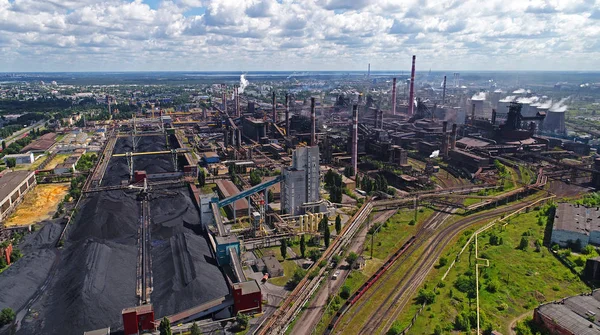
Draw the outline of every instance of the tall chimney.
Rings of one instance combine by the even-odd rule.
[[[374,128],[377,129],[379,128],[379,109],[376,109],[375,112],[375,119]]]
[[[443,83],[443,89],[442,104],[445,104],[446,87],[446,76],[444,76]]]
[[[368,70],[367,77],[370,77],[370,63],[368,63]]]
[[[474,125],[475,125],[475,111],[476,105],[474,104],[472,104],[472,113],[471,124]]]
[[[411,117],[414,113],[414,91],[415,71],[415,65],[416,57],[414,54],[412,58],[411,81],[410,82],[409,101],[408,108],[408,113]]]
[[[383,129],[384,129],[383,124],[383,117],[384,113],[383,110],[379,110],[380,118],[380,127],[378,128]]]
[[[226,84],[223,84],[223,112],[226,113],[227,113],[227,88]]]
[[[239,110],[238,89],[238,85],[234,86],[234,104],[235,112],[234,116],[237,117],[239,116]]]
[[[447,133],[447,127],[448,123],[447,121],[443,121],[442,138],[442,155],[445,157],[447,157],[448,153],[448,145],[447,138],[448,140]]]
[[[397,80],[394,76],[393,80],[392,95],[392,115],[396,115],[396,84]]]
[[[355,177],[357,173],[358,149],[358,144],[357,146],[358,138],[358,105],[354,104],[356,105],[353,105],[352,138],[352,150],[351,163],[353,168],[354,176]]]
[[[311,96],[311,131],[310,146],[314,146],[317,144],[316,141],[316,123],[315,104],[315,98]]]
[[[492,109],[492,121],[491,119],[492,124],[495,124],[496,119],[497,115],[496,113],[496,109]]]
[[[272,121],[275,126],[277,120],[276,109],[276,94],[274,90],[272,93]]]
[[[451,145],[450,145],[452,150],[454,150],[456,145],[457,128],[457,124],[455,122],[452,127],[452,136]]]
[[[289,94],[286,93],[285,98],[285,128],[286,136],[289,136],[290,129],[289,128]]]

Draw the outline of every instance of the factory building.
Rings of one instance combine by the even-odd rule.
[[[23,199],[24,195],[36,185],[36,180],[33,171],[17,171],[13,172],[7,172],[0,176],[0,221],[5,220]]]
[[[123,309],[122,314],[124,330],[124,335],[129,335],[138,334],[146,332],[151,332],[155,330],[154,317],[154,312],[152,304],[148,304],[135,307]]]
[[[2,157],[3,161],[6,163],[8,159],[14,158],[16,162],[16,164],[32,164],[35,160],[34,155],[31,151],[27,153],[21,154],[13,154]]]
[[[600,323],[595,313],[600,309],[600,291],[596,290],[590,294],[585,294],[569,297],[560,301],[553,302],[539,306],[534,312],[534,321],[541,326],[547,329],[551,334],[566,335],[583,335],[600,334]]]
[[[232,284],[232,293],[234,301],[234,309],[233,314],[251,312],[258,313],[262,313],[262,294],[259,286],[256,280],[251,280],[246,282],[236,283]]]
[[[600,208],[591,208],[580,205],[565,203],[560,203],[556,210],[551,238],[551,242],[559,245],[565,247],[572,243],[579,242],[583,248],[589,244],[600,245]]]
[[[242,130],[244,135],[252,140],[261,141],[259,140],[267,135],[267,124],[262,120],[249,117],[245,117],[242,121]]]
[[[217,180],[216,183],[217,189],[219,196],[223,199],[239,194],[239,190],[235,184],[229,180]],[[234,202],[235,208],[235,216],[237,217],[248,216],[248,203],[245,199],[241,199]],[[233,205],[228,205],[227,208],[229,212],[233,215]]]
[[[282,171],[284,180],[281,192],[282,208],[287,214],[295,215],[304,214],[305,211],[303,205],[307,203],[314,203],[320,200],[319,193],[320,176],[319,171],[319,146],[311,147],[299,147],[293,152],[292,159],[292,165],[286,168]]]

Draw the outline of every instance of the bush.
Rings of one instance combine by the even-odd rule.
[[[419,304],[432,304],[435,300],[436,294],[432,291],[424,289],[420,289],[416,298],[416,302]]]
[[[437,324],[434,330],[434,335],[442,335],[442,329],[440,325],[438,324]]]
[[[0,327],[8,324],[12,322],[15,318],[15,312],[10,308],[5,308],[1,310],[0,315]]]
[[[585,259],[581,257],[577,257],[574,261],[574,263],[578,266],[583,266],[585,263]]]
[[[350,287],[346,285],[343,285],[340,292],[340,297],[343,299],[348,299],[350,296]]]
[[[354,252],[350,252],[350,253],[346,258],[346,260],[351,267],[355,263],[358,258],[358,255]]]
[[[295,288],[304,277],[306,275],[306,271],[300,268],[297,268],[294,272],[294,273],[290,279],[287,284],[290,286],[290,287]]]
[[[520,241],[518,248],[518,249],[523,250],[527,250],[529,243],[529,241],[527,237],[523,236]]]
[[[593,246],[588,244],[583,249],[582,247],[581,253],[585,255],[589,255],[593,253],[595,250],[595,248]]]
[[[491,293],[496,293],[499,287],[499,286],[498,282],[495,280],[490,280],[486,287],[486,290]]]
[[[440,257],[438,265],[438,267],[442,267],[446,265],[447,265],[448,261],[449,260],[445,257]]]

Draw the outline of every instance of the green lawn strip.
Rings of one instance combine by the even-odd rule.
[[[544,227],[538,224],[537,216],[540,211],[533,211],[512,218],[511,223],[502,230],[497,226],[479,236],[479,256],[490,260],[490,268],[480,267],[480,306],[483,317],[482,328],[489,323],[498,331],[508,334],[508,323],[514,318],[534,308],[541,303],[555,300],[587,291],[587,286],[582,282],[555,258],[546,247],[542,247],[539,252],[535,251],[535,240],[543,239]],[[425,309],[412,328],[409,334],[432,334],[437,324],[447,331],[453,330],[455,317],[462,311],[475,311],[475,299],[470,299],[454,285],[459,276],[464,277],[466,273],[474,271],[474,253],[467,248],[444,282],[444,287],[438,287],[436,301]],[[397,328],[402,329],[409,323],[419,306],[413,304],[400,317],[396,322]],[[440,281],[444,271],[432,271],[423,285],[432,290]],[[450,262],[456,253],[465,243],[458,242],[445,249],[444,253]],[[528,235],[529,247],[524,251],[517,248],[524,234]],[[503,244],[495,246],[490,245],[489,240],[492,233],[502,238]],[[497,286],[496,292],[489,288],[491,283]],[[465,240],[466,234],[462,234],[461,239]]]

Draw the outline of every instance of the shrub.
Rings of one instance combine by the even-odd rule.
[[[10,308],[5,308],[1,310],[0,315],[0,327],[8,324],[12,322],[15,318],[15,312]]]
[[[592,254],[595,250],[595,248],[591,245],[587,244],[584,248],[582,248],[581,252],[582,254],[587,255]]]
[[[346,285],[343,285],[340,292],[340,297],[343,299],[348,299],[350,296],[350,287]]]
[[[432,304],[435,300],[436,294],[432,291],[424,289],[420,289],[416,298],[416,302],[419,304]]]

